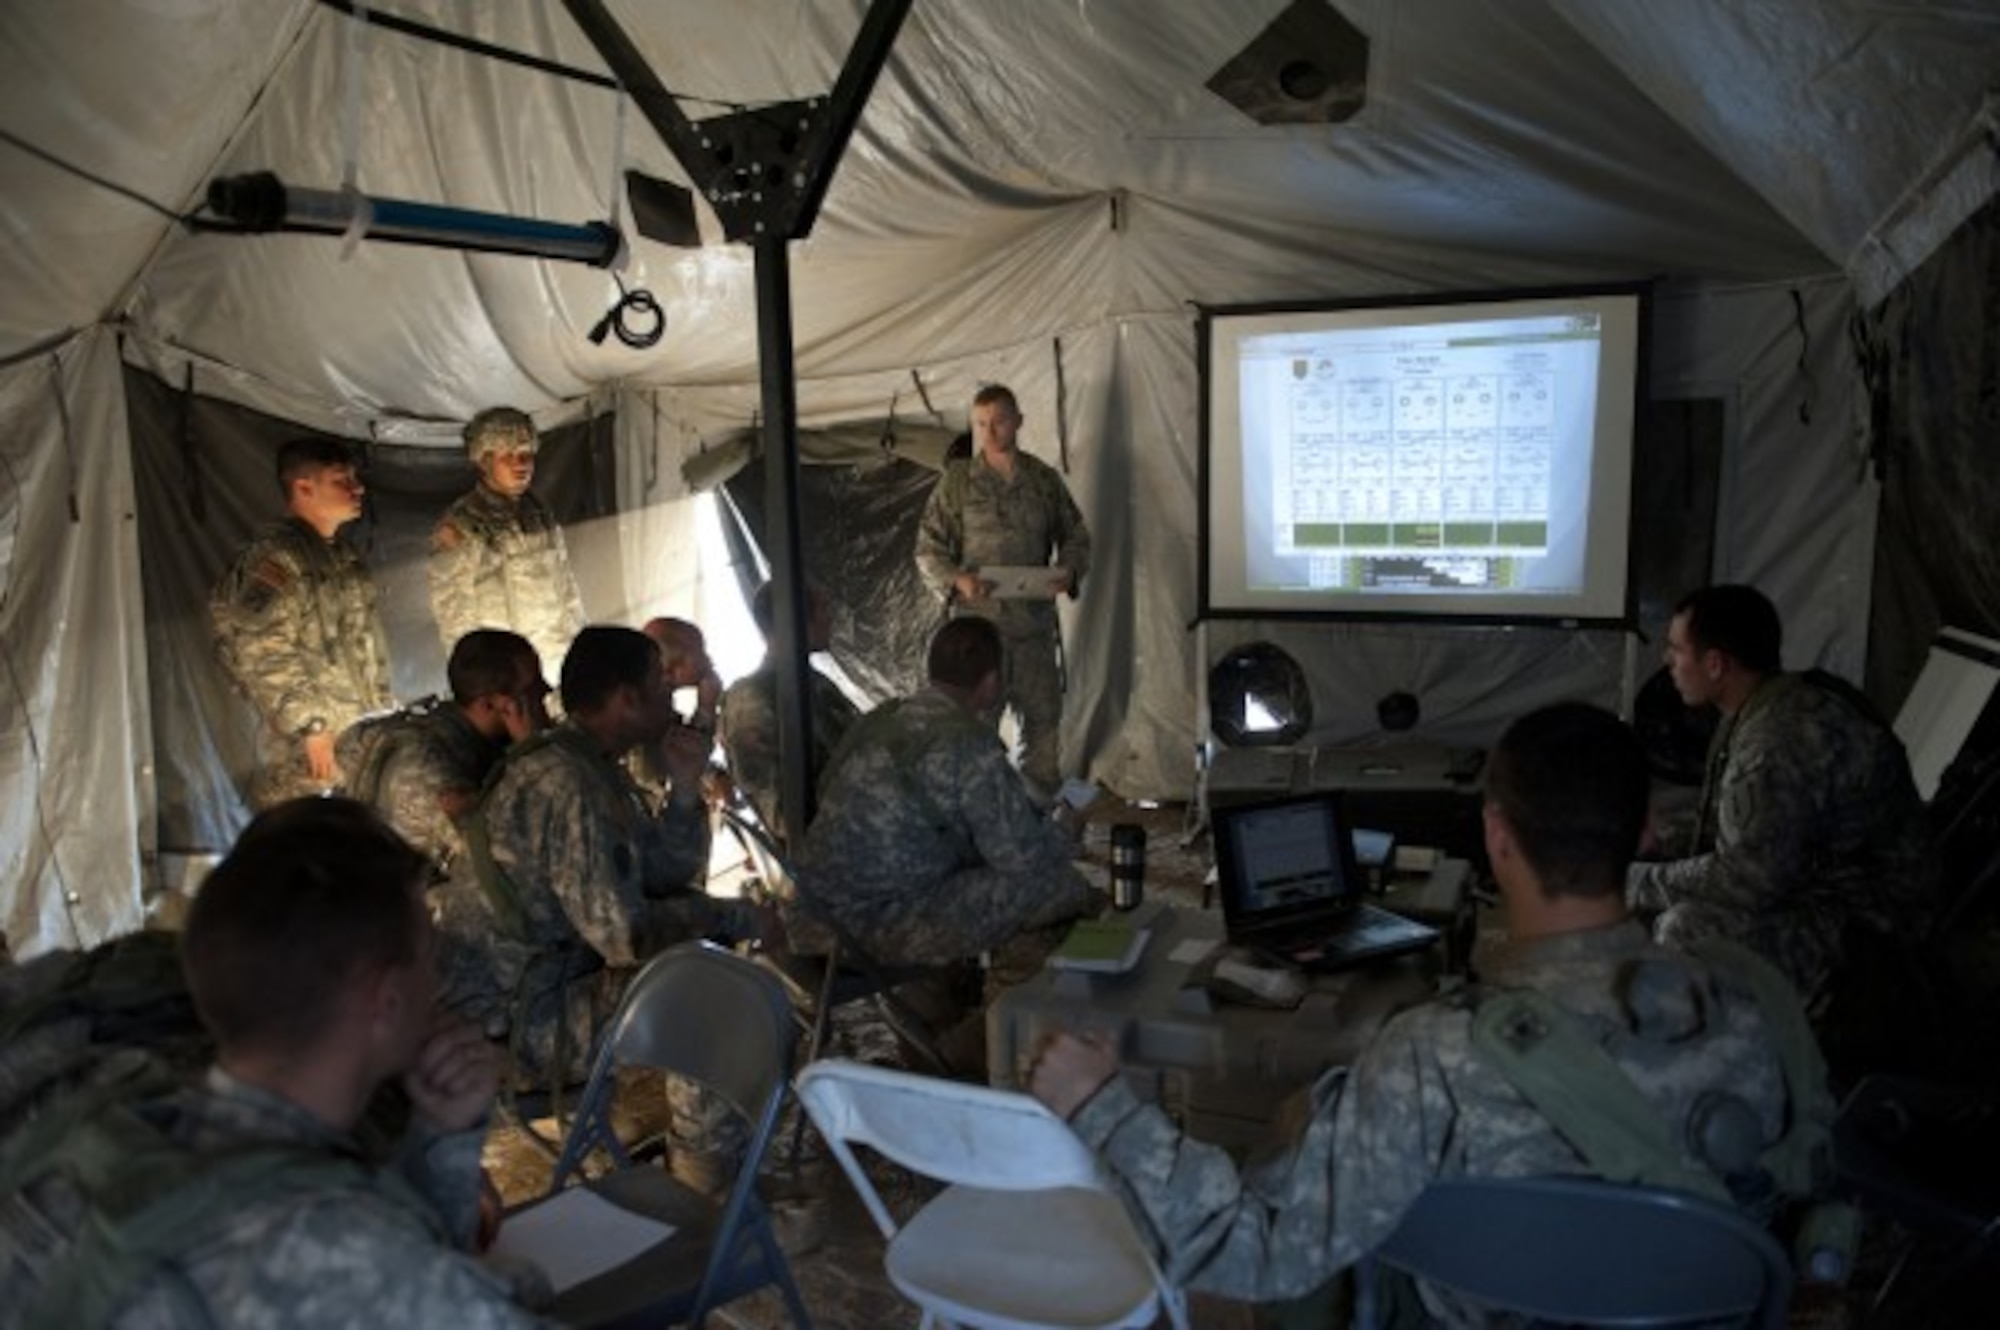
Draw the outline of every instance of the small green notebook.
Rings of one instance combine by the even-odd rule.
[[[1056,968],[1104,973],[1122,973],[1133,968],[1142,955],[1150,936],[1150,929],[1136,926],[1122,918],[1080,920],[1074,924],[1062,942],[1050,956],[1048,964]]]

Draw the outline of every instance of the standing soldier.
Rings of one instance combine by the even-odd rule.
[[[479,470],[479,483],[447,509],[434,531],[428,578],[433,611],[447,652],[465,634],[477,628],[506,628],[527,638],[543,661],[560,661],[584,621],[580,595],[568,563],[562,530],[545,505],[530,491],[538,445],[537,433],[528,415],[510,407],[494,407],[477,414],[463,430],[468,456]]]
[[[1059,745],[1063,687],[1055,595],[1077,596],[1090,559],[1089,530],[1058,471],[1016,448],[1022,417],[1012,390],[996,383],[979,391],[970,414],[975,450],[967,460],[948,462],[921,518],[915,556],[922,580],[958,614],[975,614],[995,621],[1004,640],[1003,703],[1017,713],[1022,749],[1021,769],[1041,799],[1052,797],[1060,781]],[[1047,595],[1016,599],[995,598],[993,582],[979,576],[982,566],[1048,566]]]
[[[211,593],[210,614],[217,655],[224,669],[259,714],[261,768],[251,787],[251,803],[259,810],[294,796],[325,793],[341,782],[335,756],[336,737],[368,713],[392,706],[386,641],[369,572],[357,550],[336,535],[341,527],[360,516],[363,486],[347,446],[337,441],[305,438],[284,445],[277,455],[277,478],[289,515],[257,537],[239,556]]]

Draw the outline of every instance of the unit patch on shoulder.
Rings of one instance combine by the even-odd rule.
[[[275,601],[289,594],[297,580],[295,572],[286,562],[276,557],[266,557],[256,565],[239,593],[238,602],[241,608],[252,613],[262,613]]]

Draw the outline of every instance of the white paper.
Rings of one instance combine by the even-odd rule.
[[[534,1263],[546,1273],[555,1291],[559,1293],[627,1262],[672,1235],[673,1226],[612,1204],[588,1189],[579,1185],[506,1217],[494,1243],[493,1253]]]
[[[1023,565],[988,565],[976,570],[977,576],[993,585],[988,595],[997,599],[1051,599],[1059,593],[1051,590],[1051,582],[1064,576],[1065,570],[1057,566]]]

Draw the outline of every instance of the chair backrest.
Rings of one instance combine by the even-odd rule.
[[[993,1190],[1038,1190],[1065,1187],[1103,1188],[1104,1184],[1095,1157],[1064,1121],[1029,1095],[836,1059],[822,1059],[801,1071],[795,1089],[800,1101],[856,1187],[885,1236],[893,1236],[897,1228],[849,1146],[860,1142],[907,1169],[938,1180]]]
[[[769,1098],[788,1079],[795,1029],[790,1006],[780,982],[760,967],[712,944],[691,941],[661,952],[632,979],[605,1034],[598,1059],[618,1066],[658,1068],[686,1076],[719,1093],[753,1123]]]
[[[1492,1308],[1565,1323],[1667,1326],[1725,1322],[1784,1327],[1794,1275],[1785,1249],[1758,1223],[1724,1205],[1688,1193],[1571,1177],[1514,1178],[1450,1178],[1431,1183],[1391,1235],[1369,1257]],[[1364,1302],[1372,1279],[1364,1268]]]
[[[655,955],[631,980],[600,1040],[592,1070],[551,1182],[551,1192],[560,1189],[594,1148],[605,1148],[621,1166],[628,1161],[611,1128],[610,1108],[619,1068],[640,1067],[672,1072],[696,1081],[726,1100],[761,1136],[775,1116],[790,1075],[796,1028],[783,984],[762,967],[706,942],[687,942]]]

